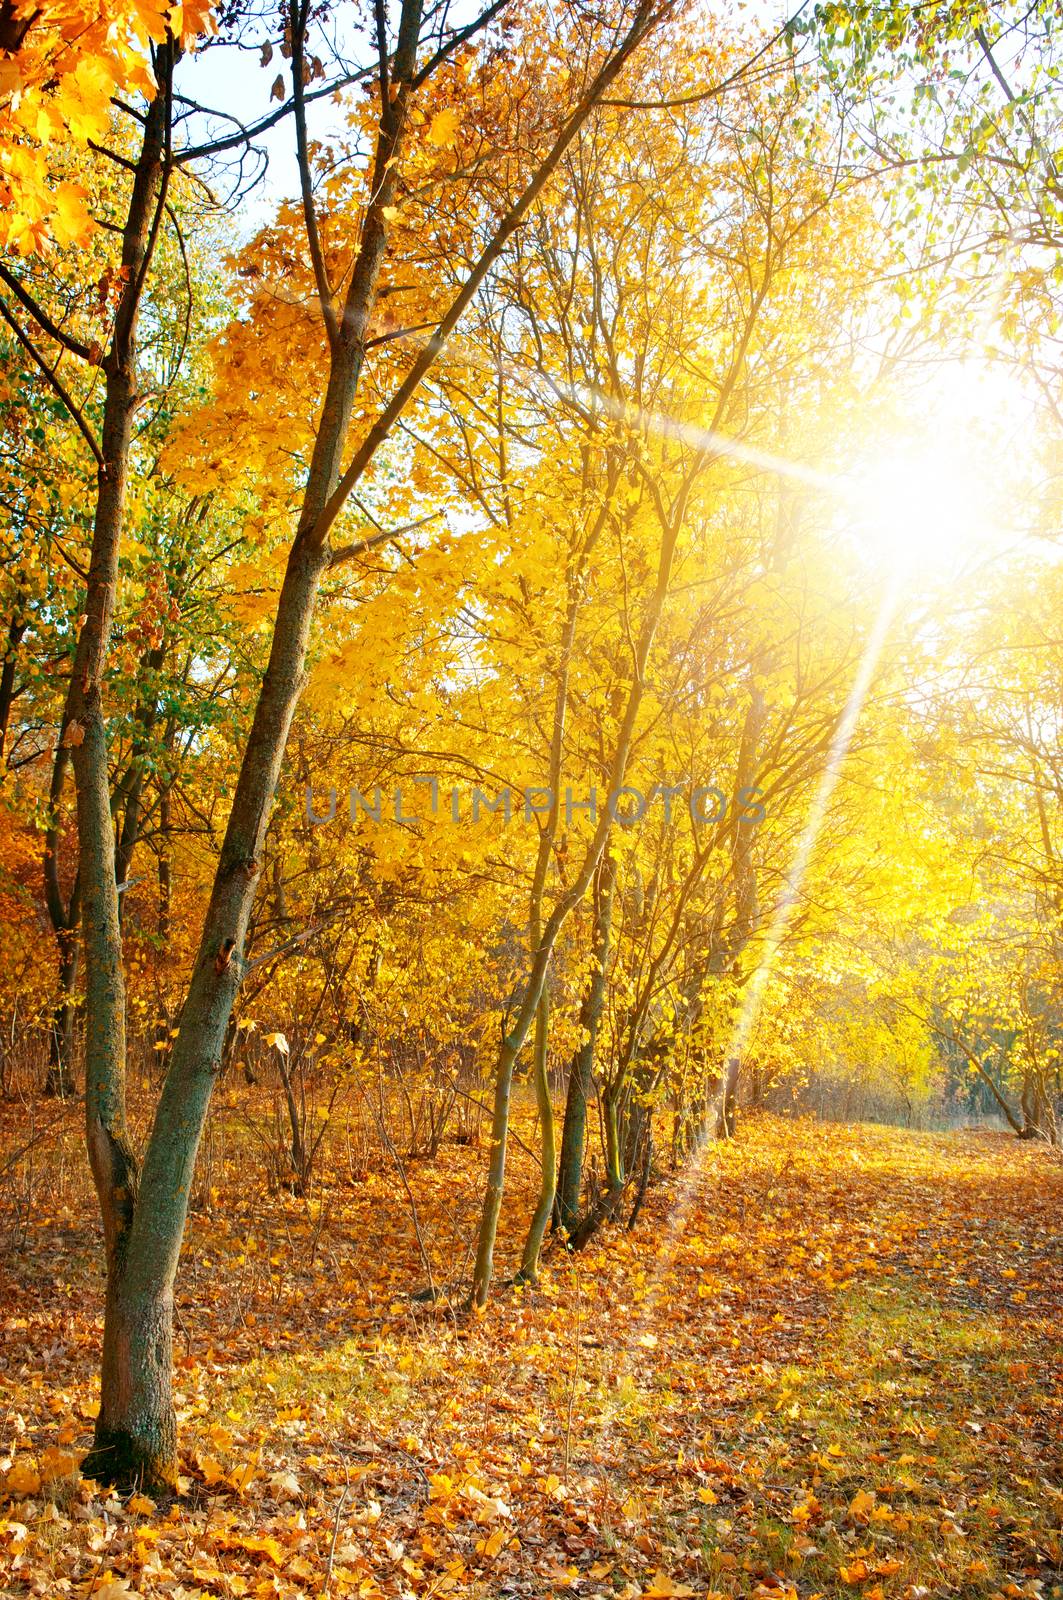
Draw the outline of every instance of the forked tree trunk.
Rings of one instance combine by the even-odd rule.
[[[94,1448],[82,1470],[124,1485],[137,1482],[154,1491],[171,1488],[176,1476],[176,1433],[171,1384],[172,1298],[198,1147],[242,970],[242,958],[271,807],[301,690],[317,591],[332,558],[327,537],[340,508],[442,348],[508,238],[540,193],[590,110],[645,33],[653,13],[647,0],[527,187],[502,221],[448,312],[340,477],[341,465],[382,263],[421,28],[421,0],[404,0],[395,51],[389,62],[382,40],[382,76],[391,83],[382,99],[373,174],[359,245],[343,305],[333,303],[308,220],[329,342],[329,377],[297,529],[282,584],[269,657],[243,759],[179,1029],[137,1184],[124,1129],[124,1014],[113,836],[107,801],[106,741],[99,706],[99,671],[92,670],[84,743],[75,748],[80,842],[86,898],[89,1149],[101,1202],[108,1254],[104,1382]],[[121,474],[103,481],[94,543],[89,611],[104,601],[112,607],[125,454]],[[549,950],[537,952],[528,1029],[545,977]],[[109,609],[99,625],[83,631],[79,654],[90,636],[105,650],[111,624]],[[508,1090],[522,1037],[502,1063],[508,1119]],[[108,384],[108,414],[129,421]],[[504,1138],[494,1152],[504,1164]]]

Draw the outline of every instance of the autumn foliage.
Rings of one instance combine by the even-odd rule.
[[[98,1402],[90,1372],[102,1303],[83,1169],[68,1135],[62,1188],[45,1185],[61,1156],[54,1133],[19,1163],[4,1224],[23,1244],[4,1271],[5,1344],[21,1349],[21,1369],[8,1365],[4,1561],[14,1592],[120,1594],[348,1594],[837,1595],[1049,1593],[1058,1564],[1058,1488],[1050,1487],[1061,1399],[1050,1373],[1059,1282],[1059,1172],[1037,1146],[1018,1154],[999,1135],[921,1136],[760,1121],[744,1140],[715,1148],[692,1176],[655,1189],[643,1226],[663,1241],[653,1253],[638,1234],[571,1259],[555,1251],[541,1282],[470,1325],[408,1296],[423,1269],[409,1211],[395,1205],[393,1174],[350,1175],[339,1134],[320,1206],[247,1191],[245,1117],[237,1095],[226,1096],[190,1234],[178,1314],[188,1330],[177,1360],[185,1504],[165,1517],[142,1494],[122,1503],[76,1475]],[[417,1212],[438,1282],[455,1272],[454,1240],[474,1219],[477,1161],[468,1147],[446,1143],[438,1159],[410,1169]],[[227,1292],[210,1296],[221,1264]]]
[[[827,1595],[1045,1595],[1058,1554],[1048,1477],[1054,1212],[1063,1103],[1060,427],[1059,12],[1054,2],[802,7],[783,25],[664,0],[490,6],[459,15],[412,0],[108,6],[0,0],[0,1083],[9,1324],[5,1548],[14,1593]]]

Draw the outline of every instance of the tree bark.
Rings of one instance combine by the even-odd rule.
[[[56,931],[59,962],[58,973],[59,995],[54,1005],[49,1033],[49,1059],[45,1085],[45,1094],[65,1098],[71,1097],[76,1091],[72,1062],[75,1013],[74,991],[79,967],[80,943],[79,931],[76,927],[62,928]]]
[[[613,894],[616,880],[616,858],[606,851],[597,874],[593,944],[593,967],[581,1006],[580,1023],[585,1036],[571,1063],[566,1099],[558,1177],[556,1212],[557,1227],[567,1236],[571,1236],[579,1219],[586,1134],[587,1107],[593,1090],[593,1077],[597,1034],[604,1009],[610,953]]]
[[[740,1062],[738,1057],[731,1057],[726,1063],[722,1081],[716,1121],[716,1138],[734,1138],[737,1128],[737,1100],[740,1070]]]
[[[543,1239],[554,1206],[556,1162],[556,1127],[549,1085],[548,1064],[549,1000],[545,988],[537,1011],[534,1050],[534,1083],[541,1130],[541,1173],[539,1198],[527,1234],[519,1277],[521,1281],[534,1282],[537,1276]]]
[[[136,389],[136,329],[144,280],[154,247],[166,191],[170,105],[170,81],[177,48],[170,41],[155,53],[159,90],[147,113],[123,237],[124,290],[116,313],[111,347],[104,361],[106,381],[98,492],[85,608],[59,744],[71,748],[75,779],[86,970],[85,1095],[87,1147],[103,1220],[107,1262],[103,1378],[94,1445],[82,1468],[86,1475],[142,1484],[151,1490],[174,1488],[176,1475],[175,1456],[160,1470],[159,1437],[176,1427],[170,1390],[169,1349],[151,1318],[158,1313],[129,1272],[129,1238],[136,1207],[138,1172],[126,1128],[125,1083],[126,1066],[125,995],[107,740],[102,694],[115,602]],[[157,1385],[163,1394],[150,1447],[139,1453],[134,1445],[150,1394]],[[133,1336],[138,1325],[151,1325],[150,1345],[139,1344]]]

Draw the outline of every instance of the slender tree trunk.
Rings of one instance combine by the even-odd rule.
[[[606,1146],[606,1178],[607,1188],[611,1191],[619,1191],[624,1185],[624,1174],[620,1135],[619,1094],[616,1085],[609,1083],[603,1097],[603,1106]]]
[[[123,918],[134,852],[139,839],[142,821],[142,803],[147,774],[146,760],[149,740],[158,716],[154,680],[165,658],[167,646],[165,641],[149,652],[144,664],[151,692],[137,707],[134,717],[135,736],[128,764],[112,800],[112,811],[118,824],[115,868],[119,891],[119,916]]]
[[[717,1113],[716,1134],[717,1138],[733,1138],[736,1132],[737,1112],[737,1099],[740,1070],[740,1062],[738,1057],[730,1057],[725,1066]]]
[[[545,988],[537,1011],[534,1050],[534,1082],[541,1129],[541,1173],[539,1198],[527,1234],[519,1276],[521,1280],[533,1282],[537,1276],[543,1239],[554,1207],[556,1163],[557,1159],[555,1118],[551,1099],[548,1071],[549,998]]]
[[[736,974],[742,954],[759,927],[760,917],[754,849],[756,830],[736,817],[732,823],[731,840],[731,862],[735,907],[734,921],[723,948],[729,970]],[[765,699],[762,690],[754,684],[744,722],[736,773],[736,792],[741,793],[753,786],[757,773],[758,749],[766,715]],[[716,1120],[717,1138],[733,1138],[736,1133],[740,1061],[736,1055],[725,1063]]]
[[[491,1145],[483,1209],[475,1259],[472,1299],[475,1305],[484,1305],[493,1274],[493,1254],[505,1184],[505,1172],[513,1069],[518,1051],[509,1040],[503,1042],[497,1062],[491,1133]]]
[[[157,872],[158,892],[156,932],[159,952],[167,949],[170,940],[172,883],[171,878],[171,802],[170,785],[168,780],[161,789],[159,800],[159,821],[157,851]],[[157,1012],[155,1024],[155,1060],[157,1069],[164,1068],[169,1051],[172,1020],[164,992],[160,985],[157,989]]]
[[[74,1025],[76,1009],[74,992],[79,968],[80,931],[76,928],[58,930],[56,937],[59,954],[58,980],[59,994],[54,1006],[49,1034],[49,1061],[45,1084],[45,1094],[66,1098],[72,1096],[76,1089],[72,1064]]]
[[[386,217],[395,185],[394,157],[404,119],[420,24],[419,0],[406,0],[395,68],[396,95],[383,112],[375,185],[342,315],[330,344],[329,377],[296,532],[281,589],[269,658],[244,754],[195,963],[145,1155],[137,1197],[126,1226],[117,1291],[107,1299],[112,1323],[105,1322],[104,1386],[94,1448],[85,1471],[121,1484],[139,1481],[165,1491],[176,1475],[176,1435],[172,1396],[172,1298],[197,1152],[242,970],[242,956],[259,873],[270,809],[301,690],[318,587],[330,560],[321,518],[339,477],[386,238]],[[113,897],[113,830],[108,830]],[[108,948],[118,948],[117,921]],[[143,1306],[143,1318],[130,1309]]]
[[[574,1232],[580,1213],[583,1164],[585,1150],[587,1109],[592,1090],[597,1033],[604,1010],[610,949],[613,894],[616,877],[616,858],[607,851],[598,870],[593,943],[593,967],[581,1006],[580,1023],[585,1036],[573,1058],[569,1076],[559,1164],[556,1211],[557,1227],[569,1237]]]
[[[45,840],[43,862],[45,901],[57,949],[59,992],[54,1001],[49,1043],[49,1064],[45,1086],[46,1094],[68,1097],[75,1092],[72,1058],[74,1011],[74,993],[80,958],[81,881],[78,871],[68,899],[63,898],[58,861],[61,831],[61,806],[70,766],[70,749],[60,741],[54,758],[49,797],[49,820]]]
[[[169,1345],[166,1309],[154,1303],[130,1268],[129,1239],[136,1206],[138,1174],[125,1123],[125,1000],[107,740],[102,695],[115,603],[136,387],[136,326],[144,281],[162,215],[166,183],[171,74],[177,48],[170,41],[155,52],[159,91],[149,107],[134,175],[122,249],[124,291],[116,312],[112,343],[103,363],[106,379],[97,500],[85,608],[60,735],[60,746],[71,751],[75,778],[86,975],[85,1135],[103,1221],[107,1270],[102,1392],[94,1446],[82,1470],[158,1486],[174,1486],[175,1462],[165,1443],[176,1429],[171,1401],[158,1410],[151,1397],[157,1387],[169,1394]],[[131,1417],[159,1416],[160,1427],[143,1427],[144,1449],[135,1454],[129,1449]]]
[[[314,600],[327,557],[297,536],[282,588],[272,649],[236,791],[195,966],[145,1156],[138,1200],[131,1222],[125,1273],[148,1310],[146,1323],[130,1322],[121,1296],[115,1296],[114,1360],[107,1369],[108,1330],[105,1325],[105,1373],[111,1381],[102,1394],[92,1472],[123,1483],[139,1478],[163,1488],[174,1480],[175,1451],[160,1455],[159,1446],[174,1439],[170,1360],[171,1337],[154,1331],[162,1322],[169,1326],[173,1288],[197,1152],[241,971],[241,955],[252,905],[271,802],[290,725],[300,690]],[[333,416],[332,473],[337,467],[350,401]],[[318,477],[307,487],[321,497],[331,475],[327,462],[318,461]]]
[[[18,648],[25,633],[27,624],[21,617],[17,608],[20,597],[18,594],[8,629],[7,642],[0,674],[0,761],[5,755],[11,712],[15,696],[15,677],[18,659]]]
[[[1043,1138],[1054,1146],[1058,1141],[1054,1110],[1042,1079],[1036,1071],[1032,1070],[1025,1075],[1020,1104],[1023,1119],[1020,1138],[1025,1139]]]
[[[653,1131],[653,1108],[648,1106],[641,1130],[642,1159],[641,1172],[638,1187],[630,1216],[627,1225],[628,1231],[633,1230],[643,1207],[653,1163],[654,1154]]]

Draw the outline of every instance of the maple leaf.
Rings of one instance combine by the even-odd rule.
[[[37,1493],[41,1486],[41,1474],[24,1458],[16,1461],[3,1477],[3,1490],[7,1495],[19,1497],[27,1497]]]
[[[52,225],[54,235],[59,245],[69,245],[82,242],[92,230],[94,223],[86,208],[86,192],[82,186],[64,181],[57,186],[54,196],[54,209]]]
[[[853,1520],[864,1521],[868,1520],[876,1508],[877,1502],[875,1494],[860,1490],[852,1499],[849,1505],[849,1515]]]
[[[690,1586],[676,1582],[663,1571],[657,1570],[649,1587],[642,1591],[642,1600],[687,1600],[697,1592]]]
[[[460,111],[455,107],[446,107],[435,113],[428,128],[426,137],[429,143],[438,147],[448,147],[455,144],[461,121]]]
[[[47,1447],[41,1454],[39,1464],[41,1481],[47,1483],[70,1475],[77,1470],[78,1458],[70,1452],[57,1447]]]

